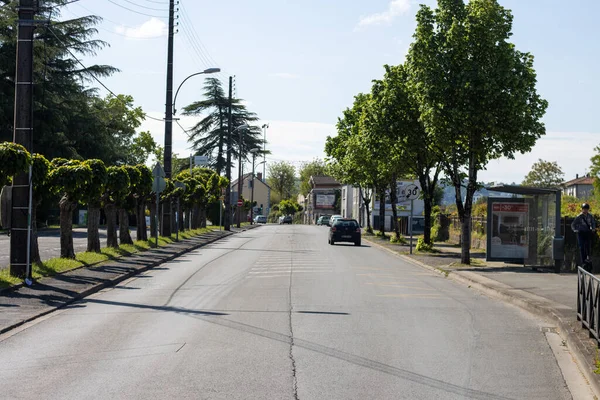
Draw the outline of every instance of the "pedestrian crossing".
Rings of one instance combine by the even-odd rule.
[[[290,277],[290,275],[299,276],[309,276],[317,274],[332,273],[334,268],[330,261],[321,256],[302,253],[303,254],[296,254],[292,252],[275,254],[267,252],[260,256],[255,262],[249,271],[246,279],[268,279]]]

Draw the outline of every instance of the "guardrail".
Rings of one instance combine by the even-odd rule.
[[[582,322],[583,327],[589,330],[590,336],[596,337],[596,340],[600,342],[600,333],[599,329],[600,315],[600,279],[578,266],[578,286],[577,309],[577,319]]]

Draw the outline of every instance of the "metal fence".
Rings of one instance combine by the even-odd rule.
[[[598,325],[600,320],[600,280],[580,267],[578,267],[578,286],[577,309],[577,319],[581,321],[584,328],[589,329],[590,335],[596,338],[596,340],[600,342],[600,334]]]

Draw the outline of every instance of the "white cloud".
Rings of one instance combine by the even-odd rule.
[[[386,11],[380,13],[376,13],[366,16],[362,16],[356,28],[363,28],[372,25],[390,24],[395,18],[409,11],[411,7],[411,0],[391,0],[388,7]]]
[[[120,34],[124,35],[130,38],[139,39],[156,38],[154,37],[166,36],[168,28],[165,22],[153,17],[152,18],[140,25],[136,27],[116,26],[115,31]]]
[[[280,78],[285,79],[295,79],[299,78],[299,75],[291,73],[283,72],[278,72],[280,73],[275,73],[271,74],[271,76]]]

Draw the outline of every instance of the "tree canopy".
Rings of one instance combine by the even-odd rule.
[[[531,169],[525,177],[522,183],[523,186],[540,187],[560,187],[564,181],[564,173],[555,160],[551,162],[540,159],[533,164]]]

